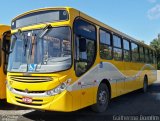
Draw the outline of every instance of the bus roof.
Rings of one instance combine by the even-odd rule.
[[[11,27],[9,25],[1,24],[0,23],[0,27],[4,26],[5,27]]]
[[[111,27],[112,26],[108,26],[108,25],[103,23],[98,20],[94,19],[96,18],[91,17],[84,13],[78,10],[71,7],[67,7],[69,6],[65,7],[49,7],[37,9],[28,11],[24,13],[19,15],[12,20],[13,21],[17,19],[30,13],[31,13],[47,10],[62,10],[69,9],[69,10],[71,9],[75,11],[77,11],[81,14],[79,16],[83,17],[87,20],[90,21],[95,24],[102,27],[103,28],[105,28],[116,34],[117,34],[123,37],[124,38],[134,41],[134,42],[146,47],[150,48],[154,50],[155,50],[155,49],[144,43],[140,41],[139,40],[132,37],[118,30]]]

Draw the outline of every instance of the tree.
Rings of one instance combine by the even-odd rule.
[[[145,41],[143,40],[141,40],[139,41],[145,44]]]
[[[157,55],[157,59],[158,69],[160,69],[160,34],[158,34],[158,37],[153,40],[150,44],[151,47],[155,48]]]

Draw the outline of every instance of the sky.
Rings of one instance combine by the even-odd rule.
[[[157,37],[158,33],[160,33],[160,0],[12,0],[14,1],[8,0],[3,0],[2,2],[1,0],[0,15],[0,24],[6,24],[10,25],[12,19],[18,15],[29,10],[31,10],[39,8],[50,7],[65,6],[69,6],[77,9],[85,13],[106,24],[132,37],[139,40],[143,40],[146,44],[149,44],[153,39]]]

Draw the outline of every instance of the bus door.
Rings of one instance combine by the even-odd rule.
[[[80,93],[81,102],[80,103],[81,107],[83,107],[93,103],[94,97],[94,91],[93,87],[97,76],[96,73],[98,73],[98,69],[92,68],[93,65],[95,61],[96,55],[96,43],[97,45],[96,36],[96,30],[95,26],[81,19],[77,19],[74,24],[75,25],[74,28],[75,37],[74,41],[75,47],[75,59],[74,63],[75,73],[78,78],[77,82],[81,91],[80,90],[81,95]]]
[[[2,45],[2,49],[4,53],[3,54],[3,71],[5,75],[7,72],[8,59],[9,55],[10,45],[10,41],[11,33],[12,32],[8,31],[4,33],[3,34],[3,38]]]

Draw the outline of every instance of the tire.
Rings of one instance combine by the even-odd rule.
[[[144,93],[146,93],[148,88],[148,79],[146,75],[144,78],[143,84],[143,88],[142,88]]]
[[[105,112],[108,106],[110,98],[109,97],[109,90],[106,84],[102,83],[99,85],[99,87],[97,93],[97,100],[96,104],[92,105],[92,107],[91,107],[93,111],[98,113]]]

